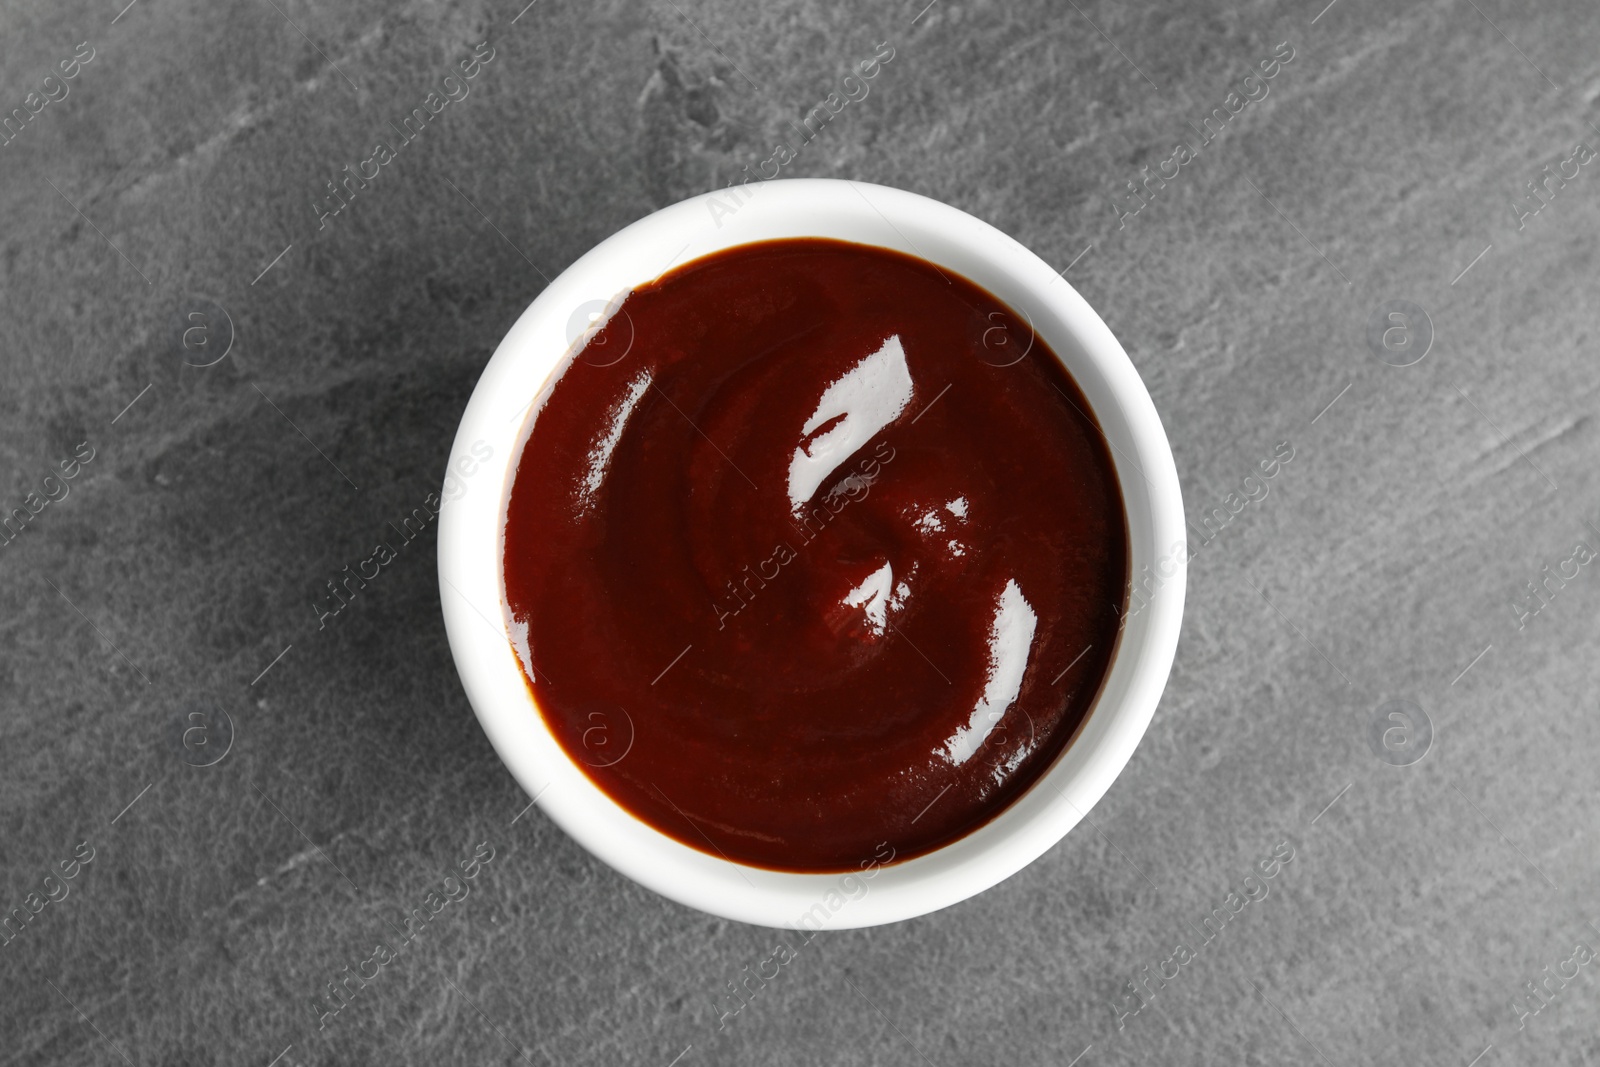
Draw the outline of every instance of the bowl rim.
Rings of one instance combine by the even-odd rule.
[[[452,443],[438,524],[439,595],[451,652],[471,706],[498,755],[534,802],[578,843],[615,870],[675,901],[721,917],[763,926],[812,930],[879,925],[933,912],[973,896],[1021,870],[1065,836],[1101,798],[1129,760],[1154,714],[1176,651],[1185,593],[1187,552],[1180,485],[1166,432],[1137,370],[1106,324],[1064,277],[1013,238],[956,207],[904,190],[843,179],[779,179],[698,195],[645,216],[598,244],[546,286],[513,324],[482,371]],[[690,847],[638,819],[603,792],[557,742],[536,706],[513,645],[504,603],[500,548],[510,484],[535,407],[573,354],[589,309],[613,305],[627,290],[708,253],[754,241],[805,236],[829,237],[904,251],[963,274],[1023,315],[1084,391],[1109,446],[1128,518],[1130,598],[1107,675],[1074,738],[1033,784],[986,824],[931,852],[896,863],[880,849],[851,872],[824,874],[781,872],[739,864]]]

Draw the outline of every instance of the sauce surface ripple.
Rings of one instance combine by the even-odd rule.
[[[631,293],[541,396],[512,481],[503,540],[504,590],[516,646],[539,710],[561,744],[603,791],[640,819],[691,847],[755,866],[792,871],[855,871],[890,846],[897,860],[928,852],[986,823],[1037,779],[1071,740],[1107,673],[1127,590],[1127,520],[1111,458],[1083,394],[1028,324],[976,284],[919,259],[878,248],[817,238],[747,244],[694,261]]]

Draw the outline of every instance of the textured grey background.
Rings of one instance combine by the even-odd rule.
[[[1525,984],[1599,939],[1595,786],[1598,575],[1590,564],[1519,629],[1523,585],[1599,539],[1594,292],[1600,173],[1588,165],[1519,230],[1513,205],[1543,168],[1600,141],[1600,23],[1578,0],[1202,4],[913,2],[858,8],[826,0],[387,3],[11,0],[0,12],[0,110],[16,107],[84,40],[96,55],[0,154],[0,505],[9,513],[85,440],[96,456],[0,555],[0,909],[18,907],[85,840],[95,857],[0,953],[0,1059],[21,1064],[399,1063],[728,1064],[1408,1063],[1447,1066],[1600,1062],[1596,965],[1519,1017]],[[1141,749],[1087,823],[1033,866],[983,896],[916,922],[819,937],[719,1031],[717,998],[772,951],[773,935],[670,905],[600,866],[527,805],[471,718],[445,648],[429,532],[320,632],[312,602],[435,487],[460,410],[493,345],[549,277],[623,224],[751,165],[882,40],[896,57],[784,174],[856,177],[936,196],[996,224],[1067,273],[1127,346],[1165,420],[1195,523],[1283,440],[1295,458],[1194,560],[1184,633],[1166,695]],[[312,201],[485,38],[496,58],[349,207],[319,232]],[[309,999],[361,959],[481,841],[496,851],[470,891],[320,1031]],[[1296,56],[1195,160],[1120,229],[1113,203],[1282,41]],[[1123,1029],[1112,1007],[1283,841],[1295,859]],[[1365,341],[1373,309],[1401,298],[1425,308],[1437,336],[1420,364],[1385,366]],[[1413,700],[1432,720],[1432,750],[1410,767],[1385,764],[1370,741],[1376,709]],[[236,334],[226,360],[186,367],[168,325],[204,298],[224,307]],[[202,768],[173,739],[194,707],[226,710],[238,733],[224,760]]]

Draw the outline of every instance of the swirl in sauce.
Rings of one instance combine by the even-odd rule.
[[[693,848],[757,867],[812,872],[855,870],[887,841],[899,860],[925,853],[980,827],[1035,782],[1074,737],[1108,669],[1127,592],[1127,523],[1113,464],[1082,392],[1030,327],[990,293],[944,268],[884,249],[817,238],[747,244],[696,260],[629,294],[540,396],[512,482],[503,541],[505,595],[516,646],[538,708],[557,740],[603,791],[645,823]]]

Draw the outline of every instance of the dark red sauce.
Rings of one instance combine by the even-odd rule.
[[[1082,393],[1028,324],[981,287],[923,260],[873,247],[810,238],[748,244],[696,260],[631,293],[540,398],[512,483],[504,536],[505,598],[536,704],[558,740],[600,788],[643,821],[694,848],[754,866],[795,871],[855,870],[890,845],[901,860],[949,843],[991,819],[1038,778],[1073,738],[1108,669],[1125,600],[1128,528],[1112,461]]]

